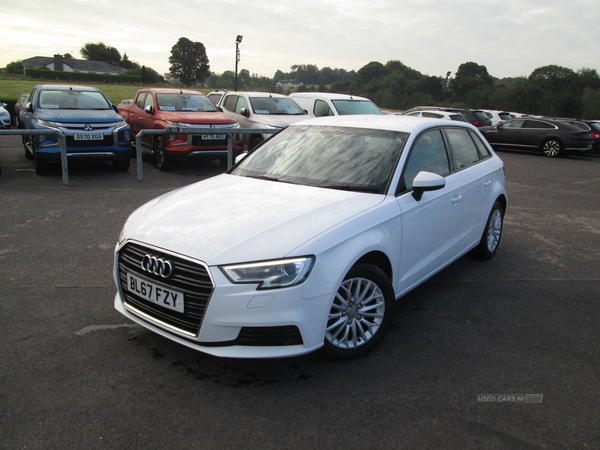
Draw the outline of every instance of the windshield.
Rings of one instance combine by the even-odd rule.
[[[44,90],[40,92],[39,104],[39,108],[46,109],[64,109],[87,110],[102,110],[111,109],[111,105],[101,92],[95,91],[67,90]]]
[[[302,115],[306,113],[290,98],[270,97],[250,97],[250,103],[255,114],[270,115]]]
[[[206,96],[197,94],[188,94],[170,93],[168,94],[156,94],[157,104],[157,109],[161,111],[174,111],[209,112],[213,112],[217,111],[216,107]]]
[[[372,114],[380,115],[384,114],[377,108],[377,106],[370,101],[366,100],[331,100],[340,115],[349,115]]]
[[[408,137],[408,133],[358,128],[319,126],[291,126],[274,136],[240,162],[231,172],[234,175],[312,186],[375,193],[384,193],[404,143]]]

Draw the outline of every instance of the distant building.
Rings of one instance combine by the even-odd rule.
[[[281,80],[283,81],[279,81],[276,83],[276,87],[289,88],[297,88],[304,85],[303,84],[302,82],[298,83],[287,81]]]
[[[62,55],[55,55],[52,57],[42,57],[38,56],[23,60],[21,63],[24,69],[39,67],[45,67],[51,70],[57,71],[89,73],[113,75],[120,75],[126,73],[125,69],[117,67],[105,62],[98,61],[71,59],[64,59]]]

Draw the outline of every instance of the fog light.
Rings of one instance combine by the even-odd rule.
[[[170,142],[174,142],[176,140],[177,136],[178,135],[169,135],[169,140]]]
[[[39,135],[39,138],[40,142],[45,142],[47,140],[47,136],[45,135]]]

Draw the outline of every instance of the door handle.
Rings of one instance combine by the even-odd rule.
[[[455,197],[452,199],[452,203],[456,205],[457,204],[459,203],[462,198],[462,195],[458,195],[460,196]]]
[[[492,182],[493,181],[489,180],[485,182],[484,181],[484,185],[486,189],[489,189],[490,185],[491,187]]]

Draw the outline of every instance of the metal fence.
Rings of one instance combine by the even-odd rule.
[[[184,134],[192,134],[196,135],[201,134],[225,134],[227,137],[227,169],[231,168],[233,164],[233,143],[234,135],[251,134],[275,134],[279,129],[251,129],[245,128],[227,129],[179,127],[168,127],[163,130],[141,130],[136,136],[136,156],[138,181],[143,181],[142,148],[142,136],[147,135]],[[25,129],[12,130],[0,129],[0,135],[57,135],[61,151],[61,155],[62,179],[65,186],[69,186],[68,165],[68,155],[66,145],[66,137],[62,131],[53,129],[41,130],[23,130]],[[197,152],[203,155],[223,155],[223,150],[209,150]]]

